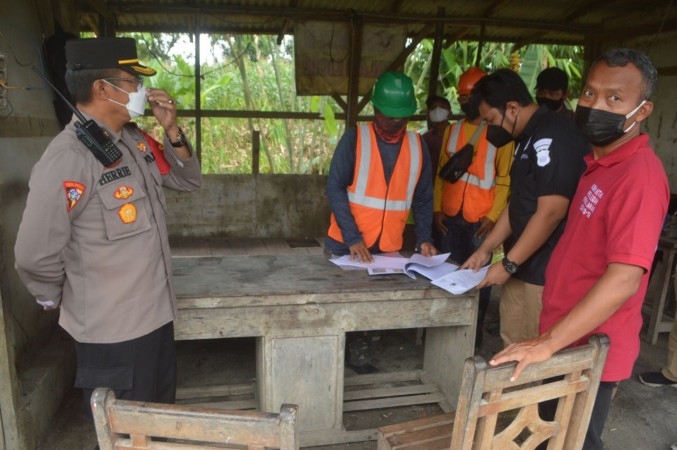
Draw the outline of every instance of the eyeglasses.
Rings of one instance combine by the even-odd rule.
[[[121,81],[132,82],[136,83],[139,87],[143,87],[144,83],[144,79],[142,78],[135,78],[115,77],[112,77],[108,78],[104,78],[104,80],[109,81]]]

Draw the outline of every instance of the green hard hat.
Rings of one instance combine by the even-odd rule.
[[[402,118],[411,116],[417,109],[416,99],[414,95],[414,87],[411,78],[401,72],[393,72],[389,71],[383,73],[377,80],[373,88],[371,100],[374,107],[380,111],[383,115],[393,118]]]

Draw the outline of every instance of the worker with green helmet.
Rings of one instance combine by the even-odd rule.
[[[371,98],[375,114],[374,122],[348,128],[339,141],[333,156],[327,182],[327,194],[331,213],[331,223],[325,243],[325,252],[337,255],[348,255],[362,262],[373,262],[372,253],[400,251],[403,244],[403,234],[409,211],[413,211],[418,250],[424,255],[433,257],[437,252],[432,242],[433,193],[430,157],[425,143],[417,133],[406,131],[408,119],[417,109],[412,79],[400,72],[385,72],[376,80]],[[360,374],[378,371],[371,363],[378,332],[347,332],[346,341],[346,361],[348,366]]]
[[[418,134],[406,131],[408,119],[417,109],[412,79],[400,72],[385,72],[377,79],[372,92],[372,101],[376,119],[371,123],[349,128],[341,138],[333,155],[327,182],[327,192],[331,213],[331,223],[324,247],[334,255],[350,255],[362,262],[372,262],[372,253],[398,251],[402,249],[402,236],[409,211],[413,211],[418,250],[424,255],[431,256],[437,252],[432,242],[431,234],[433,195],[431,168],[428,150]]]

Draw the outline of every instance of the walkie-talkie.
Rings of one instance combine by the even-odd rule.
[[[78,121],[75,122],[76,134],[79,139],[106,168],[116,163],[122,157],[122,153],[100,126],[95,121],[86,119],[47,78],[47,77],[34,66],[32,68],[65,102],[77,117]]]

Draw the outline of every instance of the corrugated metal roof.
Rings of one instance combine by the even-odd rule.
[[[80,15],[82,30],[93,31],[90,25],[99,23],[100,13],[113,22],[117,31],[185,32],[201,31],[208,33],[292,33],[294,22],[311,20],[348,21],[355,16],[364,22],[407,23],[413,33],[425,27],[429,28],[431,38],[438,22],[444,23],[444,36],[448,39],[456,39],[530,43],[584,44],[586,37],[622,38],[656,33],[660,28],[664,31],[677,31],[677,8],[670,8],[670,0],[598,0],[594,2],[587,0],[496,0],[492,1],[470,0],[442,1],[438,0],[164,0],[92,0],[83,2],[86,9]]]

